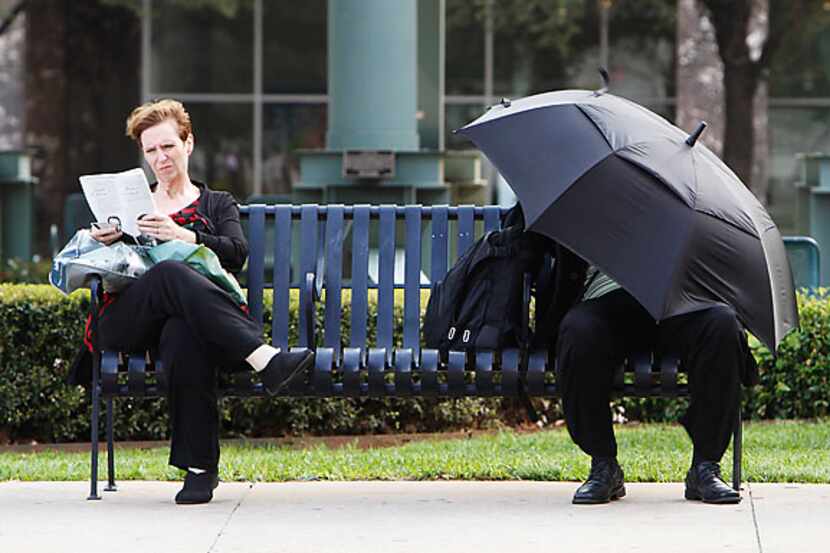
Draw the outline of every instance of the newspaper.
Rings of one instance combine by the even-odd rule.
[[[101,223],[110,223],[120,225],[123,232],[135,238],[141,235],[136,222],[141,215],[156,213],[155,207],[149,185],[144,172],[140,167],[123,172],[108,174],[98,174],[81,176],[80,181],[86,200],[97,221]]]

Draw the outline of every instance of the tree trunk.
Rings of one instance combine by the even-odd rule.
[[[66,22],[68,2],[64,0],[31,0],[27,6],[26,23],[26,44],[25,121],[26,127],[25,144],[39,150],[42,162],[32,169],[39,181],[35,188],[35,250],[46,251],[50,224],[60,225],[66,178],[66,142],[68,117],[67,74]]]
[[[770,143],[768,101],[768,85],[765,79],[760,79],[756,89],[754,101],[754,121],[753,125],[755,134],[751,183],[751,190],[763,205],[767,206],[771,200],[769,175],[770,157]]]
[[[723,63],[723,77],[725,112],[725,122],[722,158],[762,203],[766,202],[767,183],[765,178],[766,170],[754,170],[755,151],[763,152],[767,148],[756,148],[756,132],[767,133],[765,125],[756,129],[756,121],[761,124],[766,118],[755,118],[755,109],[766,109],[765,98],[756,98],[759,88],[762,65],[761,57],[768,33],[768,19],[769,9],[768,0],[701,0],[708,10],[715,33],[719,54]],[[759,157],[756,163],[766,163],[766,157]],[[766,137],[761,141],[766,145]]]
[[[698,5],[697,0],[678,0],[677,9],[676,88],[676,96],[677,100],[675,122],[678,127],[688,132],[693,131],[701,121],[706,121],[708,125],[700,140],[719,157],[723,155],[724,122],[723,77],[723,64],[719,55],[710,18]]]
[[[36,250],[46,252],[50,225],[55,224],[62,230],[64,202],[68,194],[80,192],[78,177],[84,173],[113,172],[136,166],[139,158],[136,147],[124,135],[124,124],[126,117],[139,100],[141,21],[134,12],[126,8],[93,2],[71,2],[67,0],[29,0],[27,7],[26,47],[25,144],[40,151],[41,162],[34,165],[32,170],[39,179],[36,189]]]
[[[747,186],[751,188],[755,130],[753,113],[754,97],[757,87],[757,78],[753,67],[747,57],[746,62],[742,61],[724,60],[724,90],[726,119],[724,133],[723,159],[727,164]]]

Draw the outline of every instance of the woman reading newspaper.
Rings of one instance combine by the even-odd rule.
[[[111,299],[107,298],[99,324],[98,337],[101,348],[123,351],[143,351],[157,348],[161,360],[170,376],[170,405],[172,429],[170,464],[186,471],[183,487],[174,500],[181,505],[209,502],[218,483],[217,471],[219,456],[216,374],[218,366],[235,366],[245,362],[258,372],[267,391],[275,395],[293,376],[312,365],[313,355],[310,351],[294,352],[280,351],[263,342],[261,328],[230,295],[192,268],[179,261],[163,261],[150,269],[134,283]],[[156,213],[141,216],[137,223],[140,232],[159,241],[176,239],[191,243],[203,244],[215,252],[224,268],[231,272],[240,271],[247,257],[247,243],[241,229],[237,205],[229,193],[211,190],[205,185],[191,179],[188,173],[188,160],[194,148],[194,138],[189,115],[180,102],[167,99],[145,104],[135,108],[127,120],[127,135],[137,142],[157,181],[151,187]],[[121,227],[98,225],[91,229],[92,237],[108,246],[123,237]]]

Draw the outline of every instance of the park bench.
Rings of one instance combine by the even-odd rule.
[[[273,289],[271,341],[275,347],[315,347],[316,365],[305,378],[293,380],[279,396],[288,397],[442,397],[497,396],[518,397],[522,388],[529,397],[554,397],[558,394],[553,363],[546,350],[526,351],[521,350],[453,352],[443,357],[437,350],[422,348],[420,335],[421,291],[442,279],[451,263],[485,232],[499,228],[503,209],[496,206],[434,206],[250,205],[240,207],[249,243],[248,269],[243,275],[251,316],[262,322],[265,289]],[[99,420],[102,400],[105,404],[108,475],[107,492],[116,490],[113,433],[113,399],[121,397],[158,397],[167,394],[164,367],[147,352],[104,351],[93,354],[90,499],[98,499]],[[675,358],[654,359],[651,352],[639,352],[618,368],[615,377],[615,393],[622,396],[673,397],[689,394]],[[220,391],[221,396],[268,396],[249,372],[242,372]],[[289,289],[299,289],[299,343],[289,344]],[[741,422],[739,413],[734,432],[733,463],[734,488],[739,490],[741,478]],[[403,323],[401,344],[394,341],[395,289],[403,289]],[[341,292],[351,289],[350,328],[348,337],[341,335]],[[375,340],[368,341],[369,290],[377,290],[377,312]],[[525,320],[528,324],[533,279],[546,278],[544,274],[525,277]],[[93,282],[91,308],[94,333],[101,283]],[[324,302],[322,330],[315,327],[315,308],[319,302]]]

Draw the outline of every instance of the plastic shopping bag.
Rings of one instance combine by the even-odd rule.
[[[102,278],[104,291],[111,293],[118,292],[139,278],[153,263],[147,252],[149,248],[145,246],[129,245],[119,242],[107,246],[92,238],[88,230],[80,229],[53,260],[49,278],[49,282],[67,295],[78,289],[88,287],[92,277],[97,275]]]
[[[237,280],[222,267],[216,254],[206,246],[199,244],[192,244],[179,240],[170,240],[147,250],[147,254],[154,264],[166,260],[175,260],[185,262],[227,292],[241,305],[246,305],[246,298]]]

